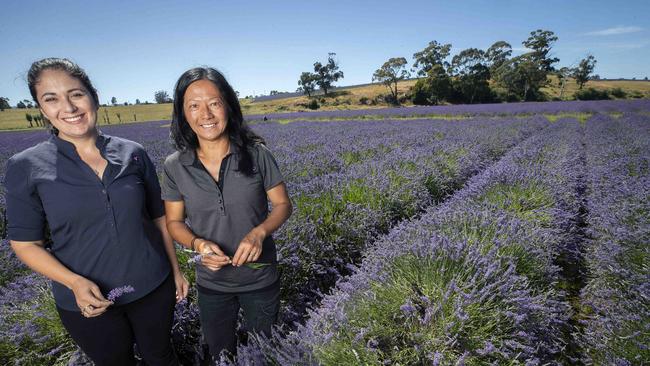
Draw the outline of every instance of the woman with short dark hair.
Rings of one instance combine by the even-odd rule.
[[[61,321],[74,340],[97,365],[135,365],[133,342],[137,344],[142,357],[148,365],[178,365],[171,343],[171,328],[175,301],[187,296],[188,284],[180,271],[172,241],[166,229],[164,207],[160,198],[160,189],[155,168],[142,146],[134,142],[100,133],[97,127],[98,95],[84,70],[68,59],[48,58],[33,63],[27,77],[30,91],[52,134],[48,139],[15,155],[8,160],[5,178],[9,240],[18,258],[31,268],[52,280],[52,290]],[[51,243],[45,243],[45,225],[51,232]],[[116,289],[122,295],[113,299],[108,293]]]
[[[171,132],[178,151],[166,158],[162,183],[163,198],[165,202],[168,229],[175,241],[201,254],[201,260],[196,269],[197,275],[198,302],[203,334],[213,357],[217,357],[224,350],[234,354],[236,350],[236,331],[238,309],[243,308],[245,323],[248,330],[269,334],[279,312],[279,275],[277,269],[276,247],[271,236],[290,216],[292,208],[281,173],[273,156],[263,144],[263,140],[245,125],[237,96],[222,74],[213,68],[201,67],[186,71],[179,79],[175,87],[173,117]],[[268,213],[268,200],[273,209]]]

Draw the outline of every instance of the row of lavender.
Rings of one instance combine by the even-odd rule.
[[[505,156],[501,161],[474,178],[442,206],[430,208],[421,218],[398,226],[378,242],[352,276],[338,284],[334,292],[324,298],[322,306],[311,313],[311,318],[286,338],[278,336],[268,340],[257,337],[239,350],[237,363],[250,365],[273,364],[450,364],[551,364],[572,361],[573,352],[567,339],[572,330],[570,319],[572,312],[563,289],[565,281],[557,264],[562,258],[575,256],[574,231],[579,214],[581,178],[584,174],[581,128],[575,120],[561,120],[551,128],[530,138]]]
[[[289,189],[295,204],[294,215],[275,236],[279,247],[280,267],[285,278],[292,278],[282,286],[283,311],[283,324],[301,320],[307,307],[312,306],[321,293],[328,291],[339,277],[349,273],[348,265],[358,262],[368,243],[402,219],[408,218],[434,203],[440,201],[459,187],[470,177],[480,171],[521,140],[548,124],[542,117],[526,120],[500,120],[496,126],[493,120],[475,120],[447,123],[434,123],[427,121],[394,122],[327,124],[311,127],[307,125],[294,125],[292,136],[304,135],[307,140],[316,135],[322,137],[320,154],[312,158],[303,159],[304,154],[284,154],[282,149],[275,149],[290,173],[292,166],[305,167],[323,155],[331,163],[351,155],[362,156],[363,160],[304,181],[289,179]],[[328,144],[338,135],[341,144]],[[285,136],[277,136],[274,141],[288,141]]]
[[[350,118],[369,116],[388,118],[402,116],[449,115],[499,115],[553,113],[573,113],[577,112],[592,113],[646,111],[650,110],[650,99],[641,99],[638,100],[575,101],[539,102],[481,104],[434,106],[420,106],[400,108],[388,108],[353,110],[339,110],[295,113],[275,113],[264,115],[246,115],[247,120],[260,120],[265,117],[278,120],[285,119],[305,119]]]
[[[377,233],[384,231],[397,220],[411,215],[460,186],[466,179],[518,142],[548,124],[542,117],[529,120],[502,120],[495,126],[493,121],[436,122],[431,121],[321,124],[280,126],[276,124],[263,124],[255,127],[269,142],[287,176],[290,191],[296,202],[296,215],[278,235],[283,273],[292,278],[283,288],[289,311],[284,312],[286,320],[298,320],[303,310],[315,297],[315,293],[327,290],[350,262],[360,255],[364,244]],[[3,363],[49,364],[68,359],[75,348],[58,321],[46,281],[32,274],[13,257],[4,239],[2,245],[3,266],[0,292],[2,296],[0,328],[3,340],[0,344]],[[125,137],[141,142],[158,165],[172,149],[167,142],[168,129],[160,122],[156,123],[104,128],[104,132]],[[187,302],[178,306],[174,334],[179,351],[189,359],[199,352],[198,329],[195,304]],[[15,152],[46,138],[45,134],[37,132],[31,134],[15,133],[3,135],[8,144],[3,144],[2,161]],[[328,253],[323,254],[322,245],[335,242]],[[327,276],[314,276],[315,271],[329,269]]]
[[[590,128],[587,133],[587,163],[589,167],[587,203],[588,245],[584,259],[589,275],[589,279],[582,293],[583,330],[581,339],[584,352],[585,363],[600,365],[638,365],[650,363],[650,265],[650,117],[624,116],[617,120],[604,116],[590,119]]]

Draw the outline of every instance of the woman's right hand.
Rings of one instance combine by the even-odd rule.
[[[72,284],[71,288],[75,296],[76,302],[82,314],[86,317],[95,317],[104,313],[107,309],[107,308],[114,303],[104,298],[104,297],[99,288],[95,283],[81,276],[79,276]]]
[[[232,263],[231,258],[225,255],[218,245],[216,243],[203,239],[197,243],[197,250],[202,256],[201,263],[209,269],[213,271],[217,271],[223,267]]]

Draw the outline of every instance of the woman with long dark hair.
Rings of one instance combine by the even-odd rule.
[[[61,321],[74,340],[97,365],[135,365],[134,341],[147,365],[178,365],[171,343],[171,331],[174,303],[187,296],[188,284],[180,271],[172,241],[166,229],[164,211],[155,167],[142,147],[135,142],[100,133],[97,127],[98,95],[84,70],[68,59],[48,58],[33,63],[28,73],[29,90],[51,132],[50,138],[15,155],[8,160],[5,178],[9,240],[18,258],[31,268],[52,280],[52,290]],[[110,301],[109,291],[116,290],[123,295]],[[46,224],[51,234],[51,243],[44,242]]]
[[[173,116],[171,132],[177,151],[166,159],[162,183],[169,232],[177,242],[199,253],[202,259],[197,266],[198,303],[203,334],[213,357],[217,357],[224,350],[234,354],[236,347],[236,328],[239,309],[243,309],[246,329],[269,334],[279,312],[279,277],[277,269],[276,247],[271,236],[290,216],[292,208],[283,179],[275,160],[261,138],[245,125],[237,96],[222,74],[212,68],[202,67],[189,70],[182,74],[175,87]],[[268,201],[273,209],[268,213]]]

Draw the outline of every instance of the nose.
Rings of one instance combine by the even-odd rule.
[[[63,106],[65,111],[69,113],[74,112],[78,109],[76,105],[71,101],[69,97],[65,98],[64,98],[63,102],[64,104]]]
[[[207,104],[208,103],[202,103],[200,106],[200,114],[201,118],[208,119],[212,118],[214,116],[211,110]]]

